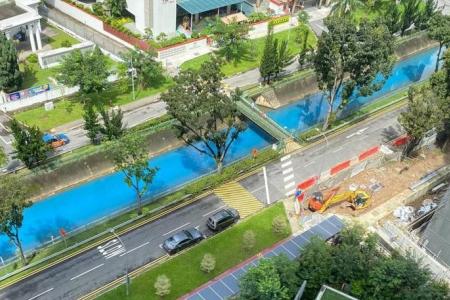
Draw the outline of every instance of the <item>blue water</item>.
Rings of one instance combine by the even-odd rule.
[[[434,71],[437,54],[437,48],[433,48],[398,62],[394,67],[390,76],[386,81],[382,89],[367,97],[360,97],[356,92],[348,104],[341,113],[341,117],[356,109],[375,100],[381,96],[427,78],[431,76]],[[328,105],[326,97],[323,93],[319,92],[306,97],[296,102],[273,111],[268,112],[268,116],[283,127],[293,133],[297,133],[303,131],[316,124],[324,120],[328,109]],[[338,107],[341,99],[338,97],[334,105],[334,110]]]
[[[22,241],[25,249],[31,249],[50,240],[52,236],[57,236],[60,228],[69,231],[92,222],[119,210],[126,208],[135,203],[135,192],[124,184],[122,173],[114,173],[109,175],[75,187],[43,200],[26,209],[21,234]],[[159,168],[149,192],[149,197],[155,196],[214,170],[216,165],[213,160],[189,147],[181,147],[152,158],[149,162],[151,166]],[[398,63],[382,89],[369,97],[355,97],[346,109],[353,109],[369,102],[382,95],[430,76],[433,72],[437,49],[432,49],[409,58]],[[321,93],[317,93],[268,114],[271,118],[291,131],[299,131],[304,130],[322,120],[325,115],[327,108],[326,100]],[[260,149],[272,143],[273,139],[252,123],[246,131],[241,134],[231,147],[225,163],[226,164],[248,155],[253,148]],[[0,236],[0,255],[4,258],[12,256],[16,250],[5,236]]]
[[[114,212],[126,208],[135,203],[135,195],[134,190],[128,188],[124,182],[122,173],[117,172],[62,192],[36,203],[24,211],[24,220],[21,232],[22,241],[25,249],[31,249],[50,240],[52,235],[57,238],[60,227],[68,231],[97,220]],[[150,159],[149,164],[153,167],[158,167],[159,169],[149,190],[149,197],[155,196],[205,174],[215,170],[215,163],[210,157],[201,154],[192,148],[184,146]],[[232,145],[226,158],[225,165],[250,154],[252,148],[260,149],[274,142],[272,138],[254,124],[249,124],[248,128],[244,131]],[[0,255],[4,258],[12,256],[15,251],[15,247],[9,243],[6,236],[0,236]]]

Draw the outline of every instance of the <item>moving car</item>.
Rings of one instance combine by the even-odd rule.
[[[199,242],[205,238],[205,237],[198,229],[194,228],[188,228],[190,229],[183,230],[177,233],[171,237],[164,241],[163,246],[164,250],[165,250],[171,255],[176,253],[190,246]]]
[[[62,133],[58,134],[45,133],[43,136],[43,141],[47,144],[48,144],[54,149],[60,147],[69,143],[71,141],[70,140],[67,135],[63,134]]]
[[[236,209],[230,208],[226,209],[223,209],[217,212],[208,219],[207,224],[208,228],[212,230],[213,231],[219,231],[224,229],[238,221],[240,217],[239,213]]]

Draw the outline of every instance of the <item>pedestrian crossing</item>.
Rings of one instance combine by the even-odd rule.
[[[214,192],[223,202],[229,206],[234,208],[239,211],[241,218],[244,218],[258,211],[263,208],[263,204],[259,201],[250,193],[242,186],[236,182],[231,182],[226,184],[225,184],[214,190]]]
[[[115,239],[114,239],[112,240],[111,240],[105,244],[97,247],[98,251],[106,258],[104,259],[109,259],[115,256],[123,253],[126,251],[122,244],[121,244],[119,240]]]

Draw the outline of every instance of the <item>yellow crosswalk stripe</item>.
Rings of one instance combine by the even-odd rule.
[[[232,182],[223,185],[213,191],[224,202],[229,206],[234,208],[238,210],[242,219],[258,211],[263,208],[263,204],[259,201],[256,198],[237,182]]]

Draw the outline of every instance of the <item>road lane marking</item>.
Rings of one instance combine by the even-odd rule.
[[[342,146],[340,147],[339,147],[332,151],[332,153],[335,153],[340,151],[344,149],[343,148]]]
[[[105,259],[107,260],[115,256],[117,256],[117,255],[125,252],[125,249],[122,247],[118,247],[118,249],[116,249],[116,250],[105,255]]]
[[[306,167],[311,165],[315,162],[313,161],[311,161],[303,165],[303,167]]]
[[[282,162],[291,158],[291,157],[290,153],[289,155],[287,155],[283,157],[280,158],[281,163]]]
[[[226,205],[224,205],[220,207],[213,210],[202,215],[202,217],[204,217],[208,215],[217,211],[226,207]]]
[[[291,168],[286,169],[282,171],[282,174],[285,175],[292,172],[293,170],[292,166]]]
[[[71,281],[80,277],[90,272],[103,266],[104,265],[103,263],[101,264],[96,266],[76,276],[70,279]]]
[[[295,186],[295,182],[291,182],[285,185],[285,190],[286,190],[294,186]]]
[[[10,141],[5,140],[1,135],[0,138],[4,143],[8,145],[12,144],[12,142]]]
[[[264,184],[263,186],[261,186],[249,192],[252,194],[261,190],[265,188]]]
[[[151,242],[147,242],[145,243],[140,245],[120,255],[121,257],[132,252],[145,246],[149,244]]]
[[[176,228],[162,235],[163,236],[165,236],[171,233],[173,233],[173,232],[178,230],[190,224],[190,222],[187,223]]]
[[[283,168],[285,168],[291,165],[292,165],[292,161],[288,161],[284,163],[280,166]]]
[[[368,129],[368,127],[364,127],[366,128],[363,128],[357,131],[357,134],[360,135],[361,134]]]
[[[283,178],[283,180],[285,183],[293,179],[294,179],[294,174],[291,174]]]
[[[348,139],[356,135],[358,133],[353,133],[351,134],[346,136],[346,139]]]
[[[33,297],[28,299],[29,300],[33,300],[55,289],[53,288],[51,288]]]

